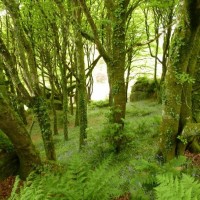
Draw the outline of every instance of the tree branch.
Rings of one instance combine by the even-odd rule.
[[[133,14],[132,13],[139,5],[143,0],[137,0],[139,1],[135,2],[135,4],[130,7],[126,13],[126,20],[129,16],[129,15]]]
[[[86,77],[88,77],[92,72],[94,68],[98,62],[99,60],[102,56],[100,54],[91,64],[88,68],[88,73],[87,71]]]
[[[165,30],[170,26],[172,26],[176,23],[173,23],[171,24],[165,28],[162,32],[158,33],[153,39],[148,40],[144,42],[138,43],[133,43],[130,47],[126,49],[126,52],[129,52],[131,49],[132,48],[137,46],[138,47],[147,45],[153,42],[159,38],[164,32],[165,34]]]
[[[96,24],[95,24],[93,19],[87,6],[85,0],[78,0],[78,1],[80,4],[84,13],[93,32],[94,37],[94,41],[97,46],[97,48],[99,52],[106,62],[108,62],[112,59],[110,57],[104,48],[100,41],[98,31]]]

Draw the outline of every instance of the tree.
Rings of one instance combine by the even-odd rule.
[[[194,135],[194,133],[198,134],[199,124],[192,121],[192,88],[194,80],[194,72],[198,67],[197,62],[197,58],[199,54],[200,48],[200,0],[189,1],[191,0],[183,0],[182,5],[180,12],[179,21],[176,27],[172,42],[170,51],[170,55],[168,67],[168,71],[166,76],[165,89],[165,93],[163,99],[164,109],[163,107],[162,124],[160,150],[161,155],[165,161],[168,161],[174,158],[174,157],[183,153],[186,147],[184,143],[186,139],[186,141],[191,142],[190,140]]]
[[[171,40],[173,22],[176,12],[175,5],[177,4],[176,0],[165,1],[155,0],[157,1],[148,2],[145,4],[143,12],[144,12],[145,22],[145,26],[147,38],[149,41],[151,33],[154,32],[156,38],[155,39],[155,44],[152,45],[152,43],[148,43],[148,46],[150,54],[154,59],[154,68],[155,66],[154,75],[154,80],[157,86],[159,87],[159,85],[157,79],[157,70],[158,64],[159,62],[162,66],[162,72],[161,79],[160,83],[163,83],[166,74],[167,68],[167,63],[169,54],[170,38]],[[162,31],[162,35],[163,41],[161,52],[160,53],[159,47],[160,41],[160,37],[157,37],[160,35],[160,28]],[[161,54],[161,58],[159,58],[159,54]],[[153,45],[155,45],[155,48],[153,48]],[[151,30],[152,28],[153,26],[153,31]],[[151,16],[153,17],[148,17]]]
[[[56,158],[55,150],[52,135],[50,124],[50,119],[47,110],[47,106],[44,98],[42,97],[41,92],[39,85],[39,79],[37,69],[38,69],[38,65],[35,54],[34,47],[32,44],[32,39],[27,33],[25,28],[22,24],[21,20],[22,20],[19,7],[19,4],[12,0],[12,1],[3,0],[2,1],[9,13],[12,19],[13,24],[15,41],[17,45],[17,52],[19,55],[21,68],[22,76],[26,85],[26,87],[23,86],[19,77],[18,72],[16,68],[16,56],[10,53],[3,40],[1,34],[0,46],[1,44],[1,52],[0,52],[4,59],[5,65],[11,76],[15,86],[20,91],[22,95],[28,103],[29,106],[34,107],[34,110],[39,122],[47,158],[51,160],[55,160]]]
[[[3,64],[1,61],[0,70],[0,92],[1,90],[0,97],[0,128],[8,137],[12,143],[14,147],[19,158],[20,164],[20,169],[19,173],[21,178],[24,179],[30,174],[30,172],[37,168],[41,163],[40,157],[33,144],[29,134],[20,118],[9,104],[9,98],[8,96],[6,83],[3,71],[2,64]]]
[[[112,116],[110,118],[110,123],[113,124],[116,129],[114,134],[118,136],[113,138],[118,138],[115,142],[115,150],[119,153],[121,146],[121,137],[118,137],[120,134],[123,129],[126,109],[126,90],[124,77],[125,69],[126,47],[125,43],[126,39],[126,24],[128,17],[139,4],[142,1],[135,1],[131,4],[129,10],[128,7],[131,1],[127,0],[114,1],[116,0],[105,1],[105,6],[109,17],[108,22],[109,23],[106,28],[107,33],[106,45],[104,45],[101,40],[101,32],[98,28],[87,5],[87,1],[83,0],[77,0],[80,4],[90,26],[93,34],[93,42],[95,43],[100,54],[103,58],[107,65],[108,76],[110,89],[110,100]]]
[[[86,129],[87,127],[87,96],[86,83],[85,72],[84,53],[82,36],[80,31],[78,31],[77,26],[80,27],[81,27],[82,23],[82,13],[80,8],[78,5],[78,1],[76,0],[74,2],[73,8],[75,21],[76,21],[76,25],[74,27],[75,38],[76,58],[77,67],[78,77],[78,83],[77,87],[78,91],[78,105],[79,115],[80,135],[80,149],[85,143],[85,141],[87,137]]]

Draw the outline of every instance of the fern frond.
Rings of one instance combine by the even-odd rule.
[[[110,171],[110,161],[109,159],[104,162],[95,169],[91,169],[85,161],[80,157],[73,158],[69,164],[67,170],[60,173],[52,173],[52,171],[46,171],[40,175],[33,175],[28,178],[27,181],[17,197],[12,199],[13,200],[50,200],[106,200],[111,198],[116,197],[122,194],[121,186],[123,181],[120,177],[117,169]]]
[[[190,176],[185,174],[184,173],[180,179],[178,176],[174,177],[173,174],[171,174],[167,173],[169,174],[159,175],[157,176],[158,182],[161,184],[155,188],[157,200],[192,200],[196,199],[199,200],[200,198],[200,183]]]
[[[12,190],[11,194],[9,198],[9,200],[13,200],[16,199],[18,194],[17,195],[17,191],[19,184],[20,180],[19,176],[16,176],[14,184]]]

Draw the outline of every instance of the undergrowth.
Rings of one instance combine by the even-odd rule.
[[[156,194],[156,199],[159,200],[199,200],[200,198],[200,182],[199,182],[192,177],[186,174],[182,174],[180,177],[176,176],[174,178],[173,174],[168,174],[170,173],[162,175],[157,176],[158,181],[159,185],[155,188]]]
[[[86,162],[79,156],[74,156],[68,166],[66,170],[58,173],[54,171],[46,169],[46,171],[42,171],[40,175],[35,174],[31,174],[28,178],[23,187],[18,194],[16,190],[18,182],[16,180],[10,200],[30,200],[35,199],[40,200],[46,200],[50,199],[59,200],[104,200],[120,196],[123,192],[121,188],[123,184],[123,179],[120,178],[119,173],[119,169],[116,168],[111,171],[109,170],[111,161],[111,158],[107,159],[100,165],[96,169],[91,169],[91,166]]]
[[[115,127],[109,125],[106,115],[109,109],[105,107],[107,102],[92,103],[88,109],[89,125],[87,131],[87,144],[80,152],[78,147],[79,127],[74,127],[74,116],[69,117],[69,141],[63,141],[62,129],[58,136],[54,136],[58,159],[57,164],[63,166],[62,170],[49,170],[48,167],[39,174],[31,174],[20,191],[17,190],[17,180],[10,199],[14,200],[33,199],[43,200],[47,199],[84,200],[113,200],[123,194],[130,193],[131,200],[152,200],[156,199],[161,200],[162,195],[166,195],[166,199],[172,199],[169,193],[178,193],[180,197],[189,195],[185,200],[198,199],[198,193],[189,188],[193,187],[198,189],[198,184],[194,178],[195,169],[188,170],[188,164],[185,157],[180,157],[164,165],[158,162],[155,156],[158,146],[161,118],[161,106],[153,101],[140,101],[142,102],[128,103],[124,130],[121,134],[125,138],[125,142],[119,154],[115,154],[112,139],[112,133]],[[37,141],[37,147],[39,147],[43,156],[44,152],[41,141]],[[37,125],[33,133],[33,137],[37,136]],[[191,191],[186,194],[183,192],[187,192],[187,186]],[[187,180],[190,185],[186,185]],[[58,118],[59,123],[62,119]]]

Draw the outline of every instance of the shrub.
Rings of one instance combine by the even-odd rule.
[[[107,100],[101,100],[97,101],[92,101],[90,104],[91,107],[96,107],[101,108],[110,106],[109,105],[109,101]]]
[[[131,91],[130,100],[131,102],[141,100],[148,99],[154,97],[156,97],[156,85],[155,81],[149,78],[145,77],[138,77],[134,85],[132,87]]]

